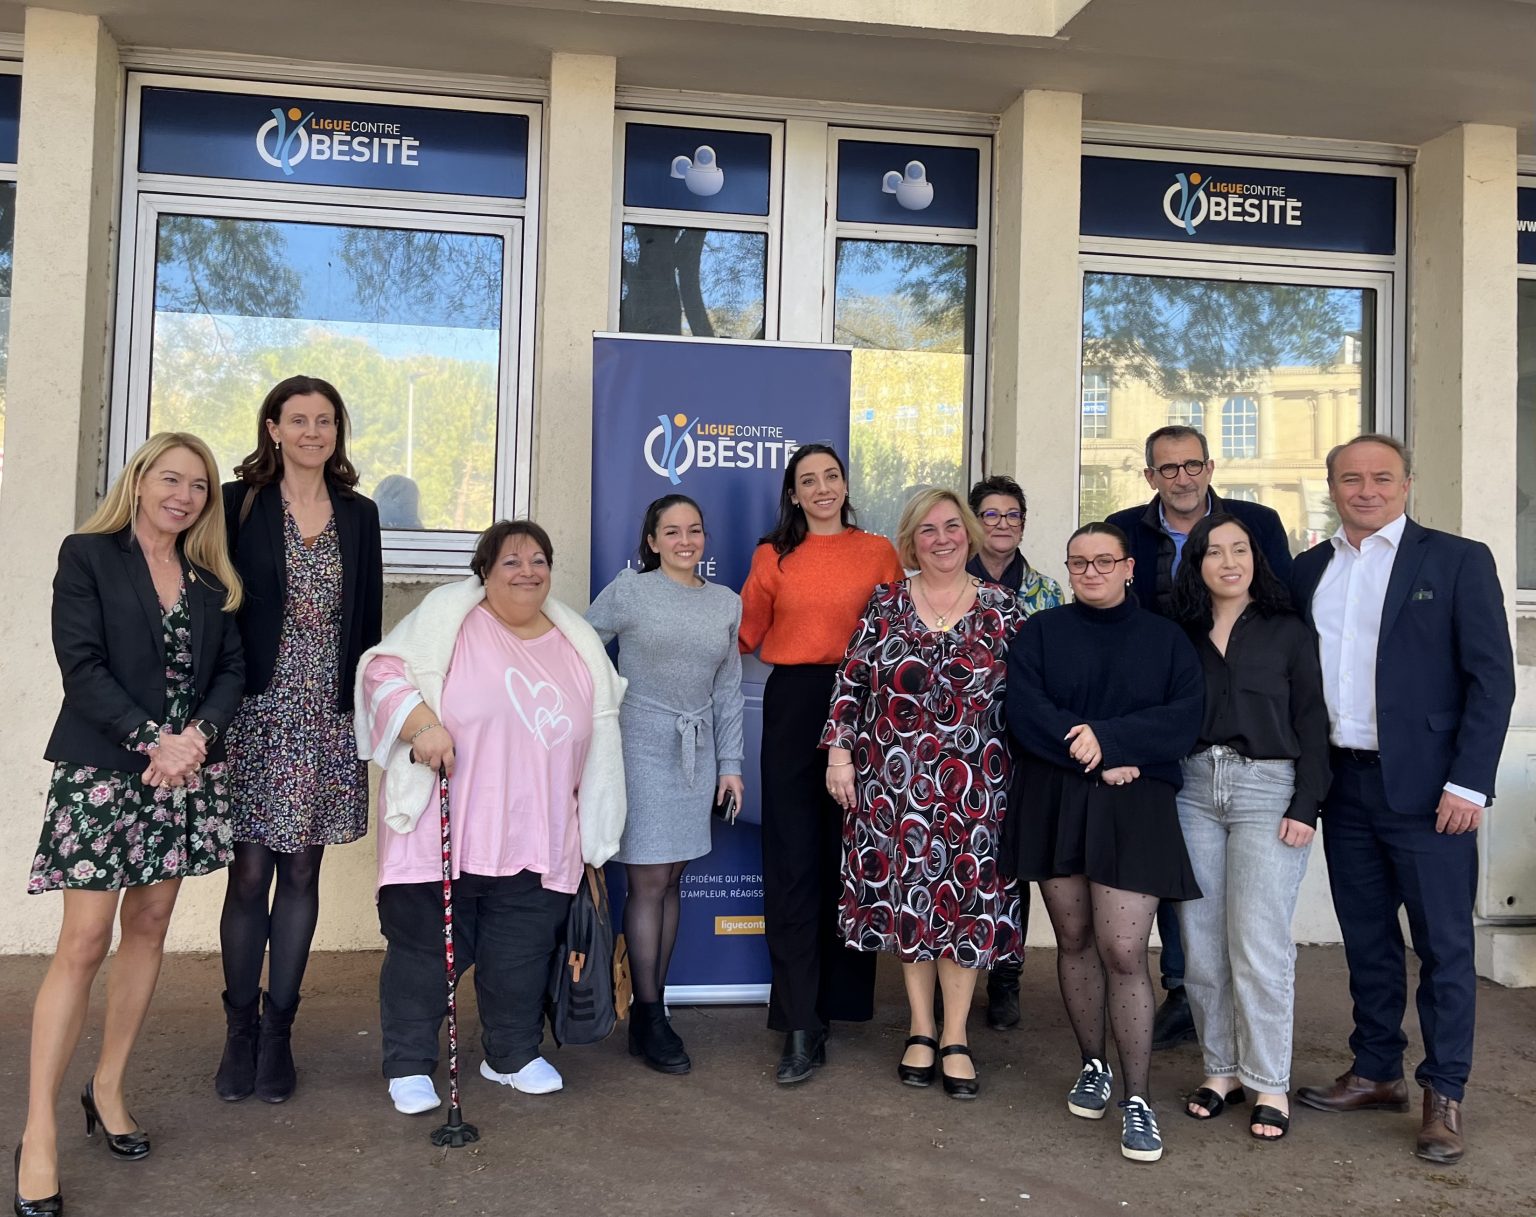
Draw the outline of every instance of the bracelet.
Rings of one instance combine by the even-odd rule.
[[[413,745],[416,740],[422,735],[443,725],[439,722],[432,722],[416,730],[407,740],[408,745]]]
[[[828,761],[828,768],[839,767],[852,767],[854,763],[852,761],[846,762],[832,762]]]

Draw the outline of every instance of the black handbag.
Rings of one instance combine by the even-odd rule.
[[[574,896],[568,913],[564,937],[554,961],[548,994],[553,1035],[558,1046],[600,1043],[627,1015],[632,994],[624,935],[614,933],[611,907],[602,868],[586,866],[581,884]]]

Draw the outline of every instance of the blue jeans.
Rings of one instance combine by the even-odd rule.
[[[1282,1094],[1289,1090],[1293,1032],[1295,947],[1290,926],[1311,846],[1286,846],[1277,835],[1294,789],[1294,766],[1290,760],[1249,760],[1228,747],[1216,746],[1183,761],[1184,785],[1178,797],[1179,818],[1192,867],[1204,898],[1178,904],[1186,952],[1186,986],[1209,1077],[1236,1077],[1246,1086],[1263,1093]]]

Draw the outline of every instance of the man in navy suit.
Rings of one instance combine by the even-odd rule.
[[[1204,516],[1217,511],[1231,514],[1246,524],[1280,580],[1289,579],[1291,558],[1283,523],[1275,510],[1257,503],[1218,497],[1210,486],[1215,467],[1205,435],[1194,427],[1171,424],[1154,431],[1145,442],[1145,479],[1155,493],[1149,503],[1113,513],[1107,520],[1126,534],[1137,575],[1131,587],[1144,608],[1164,616],[1170,615],[1173,583],[1189,532]],[[1162,985],[1168,994],[1154,1017],[1153,1049],[1166,1049],[1196,1037],[1193,1017],[1184,988],[1184,955],[1175,902],[1163,901],[1158,906],[1157,923],[1162,947],[1160,962]]]
[[[1333,784],[1322,810],[1323,838],[1335,908],[1342,928],[1354,1007],[1351,1067],[1329,1087],[1302,1087],[1299,1101],[1323,1111],[1409,1110],[1403,1069],[1406,974],[1398,908],[1405,907],[1420,968],[1417,1005],[1426,1055],[1415,1076],[1424,1093],[1417,1156],[1438,1163],[1458,1162],[1465,1153],[1460,1109],[1472,1058],[1476,987],[1473,917],[1478,871],[1476,831],[1490,802],[1515,692],[1513,661],[1502,594],[1490,550],[1478,542],[1421,527],[1405,515],[1412,471],[1407,449],[1392,437],[1366,434],[1334,449],[1327,458],[1330,492],[1342,523],[1336,535],[1297,558],[1292,575],[1293,598],[1317,632],[1330,725]]]

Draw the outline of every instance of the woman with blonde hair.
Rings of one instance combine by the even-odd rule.
[[[16,1153],[15,1212],[22,1217],[61,1213],[55,1110],[56,1094],[81,1032],[93,981],[112,943],[114,919],[121,927],[117,961],[109,977],[105,1026],[97,1066],[81,1097],[88,1136],[101,1123],[109,1153],[121,1160],[140,1160],[151,1151],[149,1136],[137,1127],[124,1098],[124,1074],[156,984],[166,932],[182,878],[227,866],[233,847],[221,735],[238,703],[245,673],[235,614],[243,591],[227,552],[216,461],[203,440],[185,433],[160,433],[135,452],[94,515],[61,545],[52,612],[52,632],[65,698],[44,755],[55,763],[28,892],[63,891],[63,917],[56,950],[33,1007],[28,1123]]]

